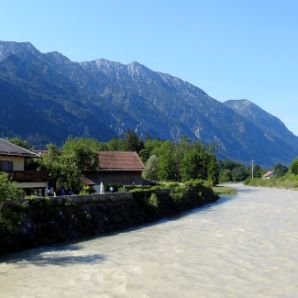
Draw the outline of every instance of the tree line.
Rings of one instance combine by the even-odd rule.
[[[134,131],[127,131],[123,138],[115,138],[107,142],[99,142],[98,140],[90,138],[79,138],[69,137],[61,147],[51,144],[47,145],[47,154],[42,155],[40,159],[30,161],[26,166],[27,168],[44,170],[48,172],[50,180],[54,187],[58,188],[63,186],[67,188],[78,189],[80,184],[80,177],[85,171],[97,169],[98,162],[97,151],[136,151],[146,166],[143,175],[144,179],[156,181],[187,181],[193,179],[202,179],[207,180],[212,184],[218,183],[219,171],[218,163],[212,146],[207,146],[197,141],[192,141],[187,138],[182,138],[176,142],[167,140],[161,140],[153,139],[149,137],[143,140]],[[14,138],[9,140],[20,146],[31,149],[27,141]]]

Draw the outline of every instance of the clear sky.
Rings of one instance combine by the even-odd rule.
[[[0,22],[0,40],[29,41],[43,52],[57,50],[75,61],[83,61],[104,58],[125,63],[137,61],[153,69],[175,75],[196,85],[218,100],[247,98],[281,119],[298,136],[298,1],[292,0],[139,0],[0,0],[1,17]]]

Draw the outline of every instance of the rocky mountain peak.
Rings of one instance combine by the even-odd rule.
[[[55,62],[63,64],[67,64],[71,63],[71,60],[65,56],[60,53],[56,51],[52,51],[54,52],[50,52],[46,53],[47,57],[50,58],[50,59],[55,61]]]
[[[9,56],[11,55],[15,55],[19,56],[21,55],[25,56],[32,55],[40,54],[40,52],[29,42],[16,42],[4,41],[0,41],[0,61],[1,61],[5,59]]]

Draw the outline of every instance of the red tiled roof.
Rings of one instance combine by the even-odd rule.
[[[143,163],[136,152],[131,152],[109,151],[101,151],[103,152],[98,152],[99,164],[99,169],[102,170],[114,170],[137,171],[141,171],[145,168]]]
[[[81,176],[80,179],[81,182],[86,185],[93,186],[91,185],[96,185],[96,183],[90,179],[84,176]]]

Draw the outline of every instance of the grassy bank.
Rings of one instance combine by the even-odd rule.
[[[237,193],[237,192],[234,188],[230,187],[222,186],[216,186],[212,188],[214,193],[218,195],[218,196],[225,195],[233,195]]]
[[[294,189],[298,189],[298,176],[293,174],[287,174],[287,175],[280,177],[273,177],[270,179],[260,179],[262,178],[247,179],[245,182],[246,185],[253,186],[259,186],[277,188]]]

